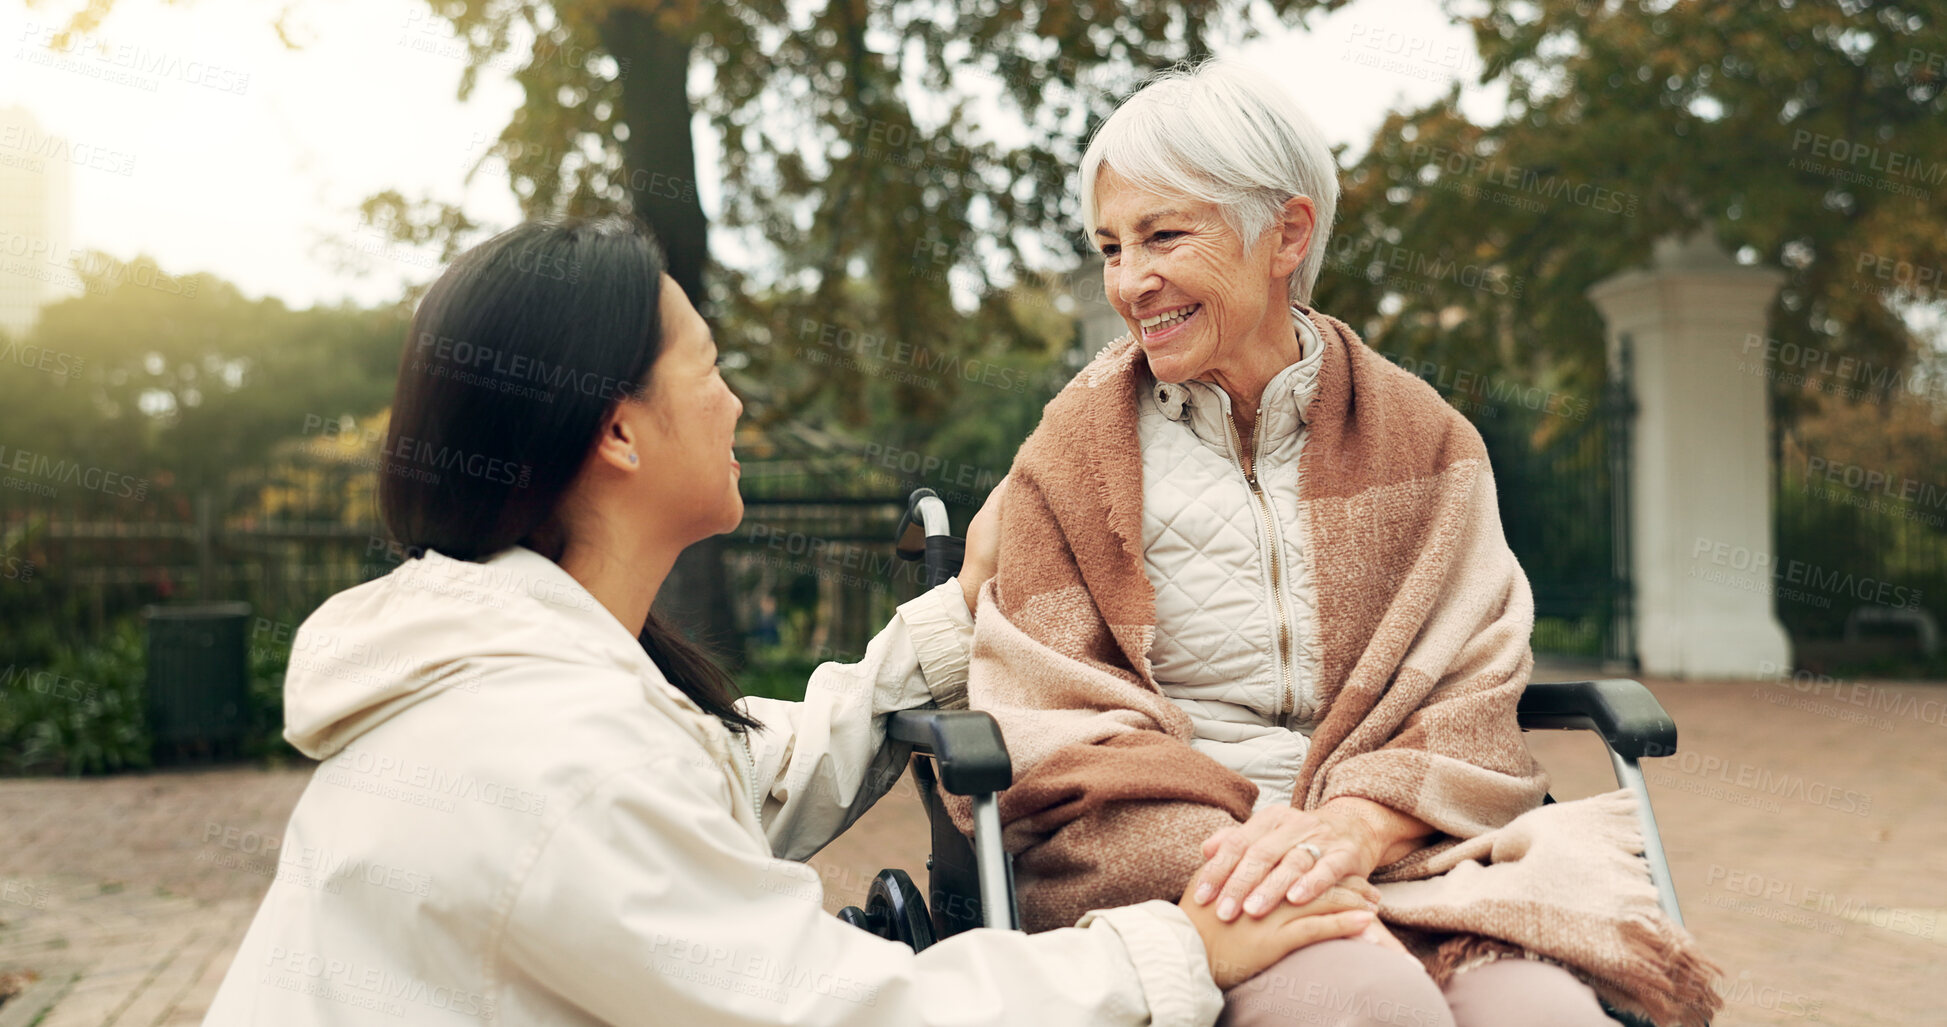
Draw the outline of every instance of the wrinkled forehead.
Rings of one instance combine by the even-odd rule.
[[[1176,191],[1159,188],[1135,181],[1104,164],[1094,184],[1095,216],[1092,234],[1096,236],[1126,232],[1143,232],[1166,220],[1190,218],[1205,219],[1214,214],[1213,205],[1207,201]]]

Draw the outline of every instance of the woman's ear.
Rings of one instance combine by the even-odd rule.
[[[1309,197],[1301,195],[1293,197],[1284,204],[1279,225],[1277,248],[1272,257],[1271,269],[1274,277],[1282,279],[1294,274],[1302,264],[1312,242],[1316,224],[1315,206]]]
[[[595,458],[610,466],[626,471],[641,468],[644,455],[641,450],[642,432],[632,422],[630,415],[633,403],[623,402],[616,405],[605,418],[595,453]]]

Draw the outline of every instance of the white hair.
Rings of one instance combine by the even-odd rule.
[[[1282,222],[1283,204],[1299,194],[1311,198],[1317,219],[1306,255],[1289,280],[1289,301],[1308,304],[1325,257],[1338,197],[1337,165],[1321,131],[1276,81],[1234,61],[1213,58],[1195,67],[1179,67],[1160,74],[1124,102],[1096,132],[1080,164],[1080,194],[1085,230],[1092,240],[1099,219],[1094,186],[1104,166],[1145,190],[1215,203],[1248,252],[1267,228]]]

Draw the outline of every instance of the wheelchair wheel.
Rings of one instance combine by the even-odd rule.
[[[936,939],[932,921],[927,911],[923,894],[904,870],[890,868],[881,871],[869,886],[865,909],[848,905],[837,914],[841,920],[879,937],[901,942],[917,952],[931,946]]]

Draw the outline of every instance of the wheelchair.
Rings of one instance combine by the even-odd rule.
[[[925,710],[901,711],[890,716],[889,736],[914,747],[910,769],[930,824],[931,853],[927,861],[931,904],[904,869],[883,869],[870,884],[865,907],[845,906],[838,918],[873,934],[921,950],[942,939],[975,927],[1017,930],[1020,924],[1011,859],[1002,846],[998,794],[1012,784],[1012,766],[996,720],[981,710]],[[1529,683],[1518,703],[1518,723],[1522,730],[1592,730],[1604,740],[1619,786],[1629,788],[1637,799],[1646,856],[1662,909],[1680,925],[1682,917],[1639,760],[1676,753],[1676,725],[1648,689],[1633,679]],[[952,535],[947,507],[931,488],[918,488],[910,496],[896,532],[896,552],[904,561],[923,561],[923,583],[930,588],[957,574],[964,557],[964,540]],[[975,831],[971,841],[956,827],[940,796],[940,790],[971,798]],[[1657,1027],[1647,1020],[1605,1005],[1605,1012],[1627,1027]]]

